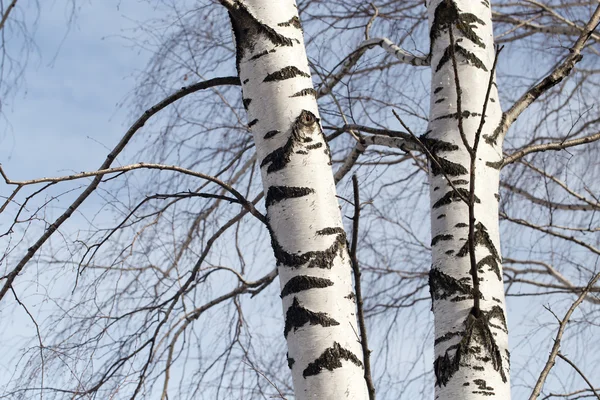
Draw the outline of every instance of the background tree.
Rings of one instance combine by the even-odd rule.
[[[268,232],[260,227],[261,191],[253,148],[238,87],[213,86],[237,82],[234,78],[214,81],[204,77],[235,75],[234,49],[226,10],[208,1],[189,8],[178,2],[164,18],[146,27],[156,34],[156,55],[139,87],[140,110],[162,101],[145,113],[106,160],[109,167],[117,154],[135,162],[91,182],[90,199],[106,198],[105,218],[96,217],[85,229],[63,225],[44,246],[33,247],[35,221],[42,219],[40,228],[50,232],[57,226],[43,225],[43,186],[23,185],[1,211],[16,221],[6,229],[7,250],[3,265],[4,304],[24,296],[27,288],[18,286],[34,262],[45,268],[35,279],[42,284],[58,278],[73,285],[46,291],[58,307],[37,323],[42,333],[53,327],[52,334],[17,363],[20,372],[5,391],[5,397],[65,398],[65,391],[81,396],[133,397],[224,398],[293,397],[282,337],[283,321],[269,317],[280,313],[274,270],[270,270]],[[514,398],[529,397],[545,364],[557,360],[546,357],[558,332],[562,335],[561,354],[579,368],[557,362],[561,377],[550,374],[541,392],[546,396],[594,396],[579,370],[593,386],[598,367],[591,338],[598,301],[597,286],[588,284],[596,274],[598,260],[596,159],[598,133],[596,2],[520,3],[498,2],[492,4],[496,44],[505,45],[497,65],[497,83],[506,121],[515,121],[505,139],[499,209],[512,356],[511,376]],[[422,2],[365,5],[359,2],[304,2],[299,4],[322,122],[331,148],[341,198],[353,197],[347,175],[353,168],[359,177],[362,202],[358,256],[361,266],[374,375],[380,398],[430,396],[434,381],[428,274],[431,263],[430,231],[423,221],[429,218],[426,156],[392,114],[393,108],[417,136],[427,132],[430,75],[427,14]],[[564,314],[573,304],[579,307],[569,315],[576,329],[559,330],[553,316],[541,306],[546,304],[564,322]],[[148,119],[167,104],[173,104],[160,124],[147,126]],[[164,93],[173,93],[190,79],[201,81],[163,101]],[[342,200],[343,214],[352,215],[353,206]],[[578,345],[585,340],[587,357]],[[94,206],[85,213],[95,216]]]

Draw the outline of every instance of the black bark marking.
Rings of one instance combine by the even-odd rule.
[[[461,56],[472,65],[477,68],[481,69],[487,73],[488,70],[482,60],[473,53],[467,50],[461,46],[455,43],[454,49],[454,53]],[[447,62],[451,60],[452,49],[450,45],[445,51],[439,61],[436,68],[437,73]]]
[[[440,214],[437,218],[437,219],[441,219],[446,217],[446,214]]]
[[[337,255],[343,255],[346,247],[346,235],[343,231],[337,234],[331,246],[325,250],[321,251],[311,251],[301,254],[295,254],[285,251],[275,238],[274,234],[271,232],[272,247],[273,247],[275,257],[278,265],[282,265],[294,268],[298,268],[307,263],[308,263],[307,268],[314,268],[331,269],[333,265],[333,261]]]
[[[477,316],[470,313],[464,322],[465,330],[462,334],[462,338],[458,344],[448,347],[444,355],[437,357],[434,363],[434,371],[436,378],[436,385],[441,386],[446,385],[454,374],[458,371],[460,367],[469,367],[475,370],[481,371],[485,369],[481,366],[465,364],[469,359],[474,357],[484,351],[487,356],[484,362],[491,362],[494,369],[500,373],[503,382],[507,382],[506,375],[504,369],[500,350],[489,327],[489,317],[484,312]],[[454,355],[450,354],[454,350]]]
[[[489,322],[493,317],[497,319],[501,322],[502,326],[497,328],[505,332],[506,333],[508,333],[507,323],[505,315],[502,307],[498,305],[494,305],[489,311],[485,312],[486,316]]]
[[[310,276],[303,275],[299,275],[292,278],[286,283],[280,295],[282,298],[288,295],[315,288],[325,288],[334,285],[334,282],[328,279]]]
[[[466,110],[465,110],[461,112],[460,116],[464,119],[471,117],[481,117],[481,113],[473,112]],[[435,120],[448,119],[458,119],[458,115],[459,116],[457,112],[453,113],[440,116],[435,118]]]
[[[497,193],[495,193],[494,196],[498,202],[499,200],[500,202],[500,195]]]
[[[271,130],[265,134],[264,139],[268,139],[273,137],[281,131],[278,130]]]
[[[448,176],[458,176],[467,174],[468,170],[462,165],[457,163],[452,162],[446,159],[440,157],[436,157],[436,161],[430,163],[431,167],[431,171],[434,176],[437,176],[444,173]]]
[[[285,80],[294,78],[298,76],[309,78],[311,77],[307,72],[302,71],[295,66],[287,66],[277,71],[267,75],[263,81],[264,82],[273,82]]]
[[[336,320],[330,317],[326,313],[320,312],[313,312],[301,306],[297,298],[294,297],[292,305],[287,309],[284,330],[284,335],[286,338],[292,329],[295,331],[307,324],[314,325],[320,325],[324,327],[334,326],[340,324]]]
[[[319,143],[312,144],[305,147],[309,150],[312,150],[320,148],[323,146],[323,143],[319,142]]]
[[[477,379],[473,380],[473,383],[478,386],[477,389],[479,390],[471,392],[474,394],[481,394],[487,396],[491,396],[495,394],[494,391],[493,393],[494,388],[487,385],[486,381],[482,379]]]
[[[454,1],[442,1],[437,7],[434,13],[434,19],[430,33],[430,42],[432,43],[443,34],[441,33],[448,29],[453,25],[468,39],[470,40],[480,47],[485,48],[485,46],[480,37],[474,32],[475,24],[485,25],[485,22],[478,18],[475,14],[469,13],[461,13],[457,5]]]
[[[443,87],[438,87],[434,90],[434,94],[437,94],[438,93],[444,89]]]
[[[252,101],[253,100],[249,98],[245,98],[241,101],[243,101],[243,105],[245,110],[248,110],[248,108],[250,104]]]
[[[326,148],[324,150],[324,154],[327,155],[329,159],[328,164],[330,167],[332,164],[331,153],[329,145],[329,143],[326,143]]]
[[[485,22],[477,17],[475,14],[469,13],[461,13],[457,22],[456,21],[456,26],[463,34],[466,38],[478,46],[482,48],[486,47],[479,36],[474,32],[475,25],[473,24],[477,23],[485,26]]]
[[[318,236],[319,235],[322,235],[345,234],[345,232],[343,228],[339,227],[328,227],[317,231]]]
[[[443,235],[437,235],[431,239],[431,246],[434,246],[441,241],[446,241],[451,240],[453,239],[453,235],[447,234]]]
[[[483,136],[486,142],[487,143],[491,145],[496,145],[497,144],[497,140],[501,133],[502,133],[504,125],[505,125],[507,116],[504,112],[501,117],[501,120],[499,124],[495,129],[492,135],[491,136],[487,135]]]
[[[292,128],[292,135],[298,142],[303,142],[305,138],[309,137],[318,128],[319,133],[323,134],[320,127],[319,120],[311,111],[303,110],[293,123]]]
[[[483,266],[487,265],[489,266],[489,270],[487,271],[491,271],[495,272],[495,273],[498,278],[498,280],[502,280],[502,278],[498,261],[493,255],[488,255],[480,260],[477,264],[477,269],[479,270],[483,268]]]
[[[461,13],[457,5],[454,1],[442,1],[436,8],[434,14],[434,18],[430,32],[430,54],[433,54],[433,46],[436,40],[441,37],[443,33],[454,27],[467,39],[482,48],[486,48],[482,40],[475,32],[476,24],[485,25],[485,23],[474,14],[470,13]],[[454,52],[462,56],[474,66],[487,72],[487,69],[482,61],[473,53],[467,50],[463,47],[455,43],[454,46]],[[451,59],[452,45],[448,45],[436,68],[436,73],[446,63]],[[459,38],[456,42],[460,42],[463,38]]]
[[[243,82],[243,84],[245,84],[249,82],[249,79],[245,79]]]
[[[465,281],[469,280],[468,278],[456,279],[442,272],[436,268],[432,268],[429,273],[429,287],[432,300],[444,300],[456,295],[463,296],[466,298],[473,298],[472,293],[472,289]]]
[[[254,50],[258,37],[262,36],[268,39],[275,47],[284,46],[293,46],[294,43],[299,41],[281,35],[272,28],[261,22],[251,14],[247,7],[240,2],[235,2],[235,10],[230,10],[229,14],[232,25],[236,47],[236,67],[239,75],[239,66],[241,61],[246,55]]]
[[[317,93],[315,89],[311,88],[306,88],[290,96],[291,97],[311,96],[312,96],[316,97]]]
[[[296,154],[307,155],[308,153],[308,152],[304,150],[298,150],[295,152]]]
[[[452,339],[453,338],[458,336],[462,336],[463,332],[461,331],[458,331],[454,332],[448,332],[442,336],[435,339],[434,342],[434,346]]]
[[[494,169],[499,170],[500,170],[503,164],[503,160],[501,158],[499,161],[493,162],[486,162],[486,166],[487,166]]]
[[[442,102],[446,101],[446,98],[441,98],[437,100],[436,99],[435,104],[443,103]]]
[[[470,183],[466,180],[462,179],[457,179],[459,180],[455,180],[451,182],[455,185],[466,185]]]
[[[250,58],[250,60],[254,61],[262,57],[275,52],[276,50],[277,49],[272,49],[270,50],[266,50],[259,53],[258,53]]]
[[[289,355],[290,354],[285,353],[288,355],[287,357],[287,361],[289,369],[291,370],[295,362],[295,360],[294,359],[289,357]]]
[[[283,169],[287,164],[290,160],[293,152],[293,139],[290,137],[284,146],[278,148],[266,156],[261,163],[261,168],[268,164],[270,164],[267,169],[267,173],[271,173]]]
[[[260,121],[257,119],[256,119],[252,120],[252,121],[248,123],[248,127],[250,128],[258,123]]]
[[[474,236],[475,246],[480,245],[486,247],[495,260],[500,261],[500,256],[497,250],[490,237],[486,227],[480,222],[475,224],[475,229]],[[463,257],[469,254],[469,246],[467,241],[456,255],[460,257]]]
[[[278,22],[278,26],[283,27],[288,27],[292,26],[298,29],[302,29],[301,23],[298,17],[299,16],[294,16],[289,20],[285,22],[279,23]]]
[[[266,208],[281,201],[292,198],[297,198],[305,196],[311,194],[315,193],[314,189],[306,187],[300,187],[278,186],[271,186],[268,190],[266,198]]]
[[[307,137],[314,133],[318,133],[323,135],[319,124],[319,120],[314,114],[307,110],[303,110],[293,123],[291,130],[291,134],[284,146],[276,149],[265,157],[261,163],[261,168],[268,164],[267,173],[271,173],[283,169],[289,162],[295,151],[294,146],[301,146]],[[303,155],[308,153],[299,153]]]
[[[434,20],[433,20],[430,32],[430,45],[432,50],[434,42],[442,35],[443,31],[447,30],[454,24],[455,24],[459,17],[459,9],[454,1],[448,2],[443,0],[436,8],[434,12]]]
[[[468,189],[464,188],[456,188],[456,190],[453,189],[449,191],[435,203],[432,207],[434,209],[438,208],[456,201],[462,201],[461,197],[467,199],[470,197],[470,193]],[[480,199],[475,195],[475,203],[481,203]]]
[[[452,143],[443,141],[438,139],[429,138],[424,135],[420,136],[420,140],[423,144],[431,153],[436,154],[439,152],[444,151],[448,152],[458,150],[459,148],[458,146]]]
[[[334,342],[333,346],[327,349],[313,362],[309,363],[305,370],[303,372],[303,377],[313,376],[318,375],[321,371],[326,370],[332,371],[337,368],[341,368],[342,366],[341,360],[346,360],[351,362],[359,367],[363,368],[363,365],[359,358],[353,353],[351,351],[344,348],[338,343]]]
[[[464,227],[468,227],[468,224],[464,223],[460,222],[462,223],[458,223],[454,226],[460,228]]]
[[[346,297],[345,295],[344,298],[348,299],[354,302],[355,304],[356,302],[356,294],[353,292],[349,293]]]

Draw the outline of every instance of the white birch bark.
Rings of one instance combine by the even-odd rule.
[[[272,245],[278,265],[285,322],[284,334],[288,345],[288,364],[291,369],[296,399],[368,399],[363,367],[362,349],[358,339],[350,260],[333,178],[329,148],[320,126],[316,101],[295,1],[248,0],[233,3],[230,12],[236,38],[238,70],[242,85],[244,106],[247,110],[261,168]]]
[[[452,0],[433,0],[428,2],[431,46],[432,89],[429,129],[421,139],[439,162],[431,162],[430,186],[433,265],[429,275],[435,324],[435,355],[434,370],[436,377],[435,398],[445,400],[510,399],[508,339],[500,251],[498,213],[499,173],[502,142],[493,134],[502,116],[495,82],[491,89],[475,160],[473,244],[475,254],[472,261],[469,242],[469,207],[461,198],[469,199],[471,187],[471,154],[480,122],[495,56],[490,5],[489,1]],[[456,62],[460,91],[460,116],[458,102],[452,53]],[[454,48],[452,52],[450,29],[452,29]],[[459,127],[459,121],[464,126],[462,137]]]

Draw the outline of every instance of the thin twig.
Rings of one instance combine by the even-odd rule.
[[[557,355],[559,357],[568,363],[584,380],[588,385],[596,397],[600,400],[600,396],[596,390],[594,388],[592,384],[589,380],[577,366],[570,360],[565,356],[559,352]]]
[[[377,17],[379,13],[379,9],[373,4],[375,3],[370,3],[370,6],[374,9],[374,13],[371,17],[366,25],[365,30],[365,39],[368,40],[370,39],[370,30],[372,26],[373,23]]]
[[[499,216],[510,222],[520,225],[528,227],[547,234],[568,241],[572,242],[578,245],[587,249],[595,254],[600,255],[600,248],[597,248],[571,235],[561,233],[553,230],[547,227],[536,225],[528,221],[522,219],[509,217],[506,213],[500,211]]]
[[[569,53],[562,63],[559,63],[551,73],[521,96],[511,107],[508,111],[504,113],[501,121],[490,140],[495,141],[503,138],[508,129],[521,114],[524,111],[537,99],[543,94],[562,81],[565,77],[569,75],[577,63],[583,58],[581,52],[586,43],[593,34],[600,21],[600,3],[593,13],[590,19],[583,29],[580,35],[574,44],[569,50]]]
[[[123,150],[138,130],[154,115],[169,105],[186,96],[197,91],[221,85],[240,85],[239,77],[220,77],[197,83],[181,89],[150,108],[131,126],[116,146],[109,154],[98,170],[103,170],[108,169],[116,158]],[[27,251],[27,252],[18,264],[6,276],[6,281],[0,292],[0,302],[16,278],[26,265],[39,249],[54,233],[96,189],[100,183],[104,175],[97,175],[90,184],[67,209],[54,223],[50,225],[42,235]]]
[[[249,362],[245,360],[241,361],[248,366],[257,373],[265,379],[277,392],[279,396],[278,398],[280,398],[284,400],[288,400],[287,399],[280,390],[263,372],[259,370],[253,365]]]
[[[544,152],[549,150],[558,151],[563,150],[567,148],[590,143],[600,140],[600,132],[580,138],[565,141],[548,143],[539,144],[526,147],[508,156],[503,159],[501,167],[505,166],[519,160],[526,155],[538,152]]]
[[[262,222],[266,224],[266,217],[261,213],[240,193],[230,185],[210,175],[205,174],[174,165],[170,165],[150,163],[142,163],[144,162],[95,171],[86,172],[60,177],[46,178],[42,178],[25,181],[14,181],[8,180],[7,183],[23,186],[49,182],[53,184],[58,182],[74,180],[95,176],[96,177],[114,173],[131,171],[140,169],[163,170],[172,171],[192,176],[210,181],[220,186],[231,193],[237,200],[241,204]]]
[[[378,46],[385,50],[389,54],[395,57],[399,62],[416,66],[430,66],[430,61],[428,57],[422,57],[414,55],[401,48],[387,38],[372,38],[362,42],[358,47],[333,68],[331,73],[326,76],[322,81],[317,92],[317,99],[331,93],[333,89],[350,71],[358,62],[367,50],[374,48]],[[342,67],[338,73],[333,73],[340,65]]]
[[[364,375],[368,390],[370,400],[375,400],[375,388],[373,382],[370,361],[370,351],[368,346],[367,333],[364,315],[362,291],[361,288],[361,274],[357,255],[358,237],[360,213],[360,196],[357,176],[353,174],[352,178],[354,195],[354,210],[353,223],[352,240],[350,254],[354,275],[355,291],[357,306],[357,314],[360,331],[360,341],[363,351]]]
[[[15,6],[16,6],[17,0],[12,0],[12,1],[7,7],[5,12],[2,16],[2,18],[0,21],[0,31],[3,29],[10,13]]]
[[[10,287],[11,291],[17,303],[23,308],[30,318],[34,325],[36,330],[39,345],[39,349],[41,365],[41,383],[40,387],[44,388],[45,364],[44,351],[45,345],[44,347],[39,326],[34,317],[25,305],[18,297],[14,289],[15,288]],[[40,398],[42,399],[43,393],[44,392],[40,391]]]
[[[460,86],[460,83],[458,71],[458,63],[456,58],[455,49],[455,42],[454,38],[453,29],[451,25],[448,30],[449,31],[450,45],[450,51],[452,66],[453,66],[456,96],[456,105],[458,124],[459,133],[464,145],[470,155],[473,151],[468,142],[464,129],[462,111],[462,90]]]
[[[474,300],[474,304],[473,308],[475,317],[479,317],[481,309],[480,306],[480,300],[482,296],[479,286],[478,268],[475,251],[476,244],[475,241],[475,226],[476,222],[475,213],[475,191],[476,169],[477,153],[482,131],[485,123],[485,117],[492,87],[494,82],[494,76],[497,63],[502,47],[498,47],[495,53],[495,56],[490,74],[486,93],[482,109],[482,113],[477,131],[476,130],[473,146],[470,150],[465,138],[465,145],[470,156],[470,172],[468,209],[469,213],[469,226],[468,239],[470,262],[470,272],[473,282]],[[452,52],[453,61],[456,77],[456,83],[458,86],[458,72],[456,66],[455,54]],[[462,123],[459,115],[459,129],[461,129]],[[457,96],[460,96],[460,90],[457,88]],[[452,27],[450,27],[450,32],[452,31]],[[458,107],[459,101],[456,102]],[[463,136],[464,132],[460,134]]]
[[[585,28],[579,26],[572,21],[562,16],[550,7],[546,5],[536,1],[530,0],[523,0],[526,2],[537,6],[554,16],[558,20],[573,28],[577,31],[581,32],[585,32]],[[600,35],[592,33],[590,36],[596,40],[600,40]]]
[[[586,297],[588,293],[600,277],[600,273],[598,273],[591,280],[575,302],[570,307],[559,325],[559,329],[554,340],[554,344],[551,351],[548,359],[541,373],[529,399],[530,400],[536,400],[542,389],[548,375],[555,363],[555,361],[560,349],[561,339],[571,316],[575,310],[583,301]]]
[[[398,114],[392,108],[392,112],[396,118],[407,131],[422,150],[425,154],[428,159],[438,167],[448,183],[451,187],[456,195],[466,204],[469,205],[469,200],[463,196],[459,190],[456,187],[441,165],[437,158],[425,145],[412,131],[404,122]]]
[[[4,211],[6,207],[10,204],[16,195],[20,190],[23,187],[21,186],[17,186],[17,187],[12,193],[10,196],[8,196],[5,202],[0,209],[0,214]],[[2,168],[0,163],[0,172],[2,172],[3,174]]]

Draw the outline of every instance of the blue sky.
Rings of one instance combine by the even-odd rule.
[[[5,102],[4,117],[0,122],[0,162],[13,179],[25,179],[97,168],[107,154],[107,148],[112,148],[133,118],[129,109],[125,104],[136,83],[136,75],[146,64],[149,54],[136,48],[127,38],[132,36],[136,23],[152,17],[157,12],[145,2],[123,2],[119,0],[108,0],[79,3],[71,27],[66,26],[70,15],[70,0],[41,1],[40,19],[34,38],[37,47],[27,65],[23,81],[19,82],[19,91]],[[34,10],[28,10],[30,16]]]
[[[157,11],[143,1],[104,0],[77,2],[78,7],[70,24],[71,10],[70,0],[41,0],[38,25],[32,33],[37,48],[32,51],[23,76],[12,95],[2,100],[4,113],[0,119],[0,162],[11,179],[22,180],[96,169],[135,118],[129,106],[137,75],[147,62],[150,54],[134,47],[130,39],[137,22],[154,17]],[[20,354],[22,337],[32,332],[31,322],[23,310],[16,308],[11,297],[0,310],[0,335],[5,340],[0,348],[3,355],[0,365],[0,388],[12,374],[11,357]],[[23,300],[28,304],[37,318],[43,319],[43,299],[36,291],[35,276],[39,271],[39,266],[32,266],[17,284]],[[29,27],[36,12],[33,2],[23,2],[22,8],[14,16],[27,15]],[[18,51],[24,43],[14,40],[8,43],[10,51]],[[48,289],[62,290],[66,281],[57,279]],[[0,195],[7,196],[10,190],[1,182]],[[67,225],[71,227],[81,222],[74,218]],[[0,224],[6,228],[7,216],[2,217]],[[29,238],[38,237],[34,230]],[[20,290],[26,287],[34,291]],[[18,247],[19,256],[23,249]]]

